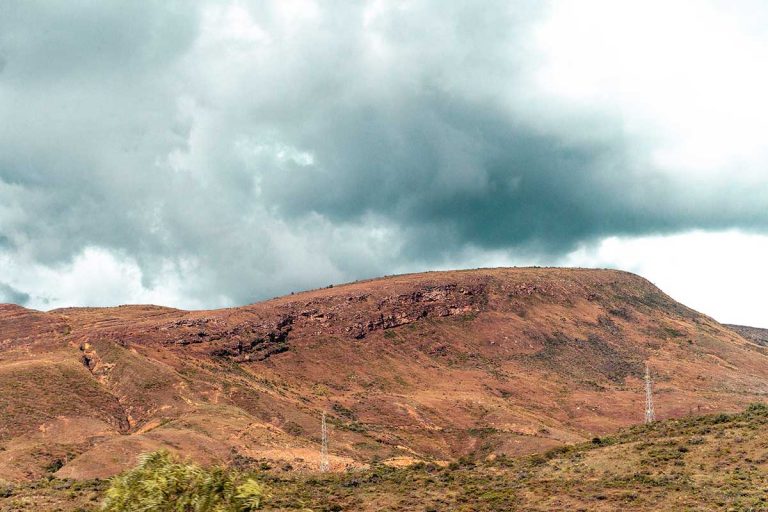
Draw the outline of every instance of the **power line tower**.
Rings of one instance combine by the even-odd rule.
[[[655,421],[655,415],[653,402],[652,387],[652,382],[649,368],[646,362],[645,371],[645,390],[646,394],[645,417],[645,423],[647,424],[651,423]]]
[[[324,410],[322,414],[321,433],[321,451],[320,472],[326,472],[329,470],[328,449],[328,433],[326,419],[326,414]]]

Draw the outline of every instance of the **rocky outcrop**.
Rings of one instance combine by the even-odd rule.
[[[410,293],[384,297],[377,303],[376,312],[364,319],[344,328],[344,332],[357,339],[361,339],[371,332],[406,325],[422,318],[435,317],[443,317],[464,314],[469,314],[478,312],[485,301],[484,286],[461,287],[454,284],[430,287]]]
[[[224,345],[213,349],[211,355],[219,357],[226,357],[241,361],[262,361],[273,355],[288,351],[287,339],[294,320],[294,316],[284,316],[275,321],[253,326],[238,326],[227,336],[221,337],[226,341]]]
[[[480,284],[466,285],[445,284],[441,285],[427,285],[408,293],[374,296],[370,294],[333,295],[306,301],[289,302],[281,306],[272,317],[246,318],[234,323],[218,317],[179,319],[156,329],[165,339],[164,344],[180,347],[204,344],[212,356],[232,359],[240,362],[261,361],[290,349],[289,340],[293,332],[317,336],[325,335],[347,337],[360,340],[375,331],[393,328],[409,324],[423,318],[473,314],[479,312],[487,301],[485,285]]]
[[[280,315],[277,319],[258,322],[250,320],[230,325],[216,318],[182,319],[158,328],[166,337],[164,344],[182,347],[201,344],[210,346],[209,352],[211,356],[229,358],[241,361],[259,361],[288,350],[287,341],[288,335],[293,327],[294,315]]]

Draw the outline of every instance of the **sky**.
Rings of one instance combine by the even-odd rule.
[[[573,0],[499,1],[421,0],[95,1],[0,0],[0,300],[45,310],[66,306],[152,303],[187,308],[211,308],[245,304],[291,292],[382,275],[436,269],[534,265],[618,268],[641,274],[683,303],[725,322],[767,327],[768,193],[768,5],[759,0]]]

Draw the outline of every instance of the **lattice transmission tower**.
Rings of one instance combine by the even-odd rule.
[[[652,389],[652,382],[649,368],[646,362],[645,371],[645,390],[646,394],[645,415],[645,423],[648,424],[654,422],[656,418],[655,417]]]
[[[326,472],[329,470],[328,449],[328,433],[326,419],[326,414],[324,410],[322,414],[321,433],[321,449],[320,472]]]

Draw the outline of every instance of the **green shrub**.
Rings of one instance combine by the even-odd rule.
[[[5,483],[2,481],[0,481],[0,498],[7,498],[12,496],[14,492],[14,486],[9,483]]]
[[[137,512],[142,511],[165,512],[248,512],[260,508],[266,495],[265,486],[251,478],[246,478],[239,472],[219,467],[207,469],[194,464],[189,464],[176,461],[168,452],[160,451],[143,455],[137,467],[112,479],[102,504],[102,510],[109,512]]]

